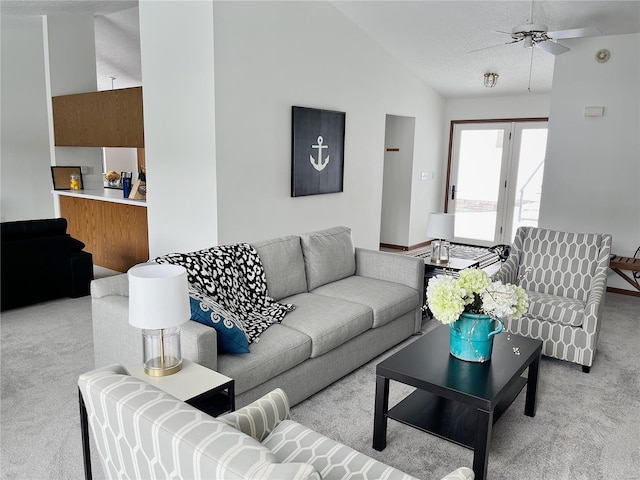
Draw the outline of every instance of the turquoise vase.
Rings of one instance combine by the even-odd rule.
[[[490,360],[492,349],[494,336],[503,331],[503,326],[502,322],[487,315],[480,314],[462,313],[457,321],[450,323],[450,354],[459,359],[471,362],[485,362]]]

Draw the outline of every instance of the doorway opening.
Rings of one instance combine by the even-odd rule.
[[[409,242],[413,164],[414,158],[415,118],[391,115],[386,115],[385,132],[385,143],[380,236],[380,247],[403,250],[408,250]]]

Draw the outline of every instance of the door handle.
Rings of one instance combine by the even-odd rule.
[[[451,190],[451,200],[455,200],[455,185],[452,185]]]

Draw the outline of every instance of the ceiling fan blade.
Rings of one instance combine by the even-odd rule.
[[[490,46],[466,52],[467,54],[472,53],[478,52],[480,51],[498,47],[515,43],[522,41],[522,39],[519,39],[500,44]]]
[[[554,55],[559,55],[567,52],[571,50],[569,48],[549,40],[545,41],[536,43],[536,47],[537,47],[545,51]]]
[[[601,36],[602,32],[596,27],[587,27],[583,28],[564,30],[552,32],[547,32],[547,36],[548,36],[554,40],[562,39],[577,38],[586,37]]]

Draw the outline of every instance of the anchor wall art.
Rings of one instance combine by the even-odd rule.
[[[335,111],[293,106],[292,111],[292,172],[291,193],[292,197],[339,192],[343,192],[344,152],[345,124],[345,113]]]

